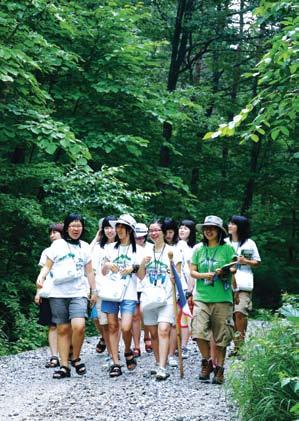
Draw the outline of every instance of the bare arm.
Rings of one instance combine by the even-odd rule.
[[[36,283],[37,288],[42,288],[44,282],[46,277],[52,268],[54,262],[47,258],[45,265],[42,268],[37,278]]]
[[[193,264],[191,264],[191,274],[192,278],[197,279],[205,279],[212,280],[213,276],[214,276],[215,272],[204,272],[202,273],[197,271],[197,265]]]
[[[92,263],[90,260],[85,266],[85,273],[87,277],[91,291],[91,299],[90,297],[91,302],[95,304],[97,300],[97,293],[95,279],[94,273],[92,265]]]
[[[248,265],[253,267],[257,267],[260,263],[259,261],[252,259],[253,260],[248,259],[243,256],[239,256],[238,259],[237,263],[241,264],[242,265]]]

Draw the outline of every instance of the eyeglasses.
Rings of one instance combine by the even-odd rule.
[[[73,229],[79,228],[78,229],[82,228],[81,229],[84,227],[80,224],[73,224],[75,225],[71,224],[67,227]]]
[[[160,229],[149,229],[149,233],[158,232],[163,231]]]

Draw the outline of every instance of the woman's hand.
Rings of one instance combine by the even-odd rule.
[[[98,295],[94,293],[92,293],[90,298],[90,302],[93,306],[94,305],[97,303]]]
[[[152,259],[152,257],[150,256],[145,256],[143,260],[144,264],[144,265],[148,265]]]
[[[121,276],[126,276],[132,273],[133,271],[133,267],[131,266],[128,267],[121,270],[120,271]]]
[[[214,276],[216,275],[214,274],[218,271],[216,269],[216,272],[210,272],[203,274],[205,275],[204,278],[205,279],[209,280],[207,281],[212,281]]]
[[[34,299],[35,304],[40,305],[40,304],[42,300],[38,292],[37,291],[35,296]]]
[[[103,266],[103,270],[102,268],[103,273],[107,271],[107,272],[112,271],[113,273],[117,273],[119,270],[116,264],[112,262],[106,262]]]
[[[220,277],[222,277],[223,273],[223,270],[221,268],[217,268],[215,271],[215,274]]]
[[[237,264],[238,263],[242,265],[248,264],[248,260],[243,256],[238,256]]]

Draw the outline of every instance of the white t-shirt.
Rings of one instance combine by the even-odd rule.
[[[38,265],[38,266],[43,267],[45,265],[47,257],[47,252],[49,248],[49,247],[45,249],[44,249],[40,257],[40,259]]]
[[[46,255],[54,264],[57,264],[64,259],[69,257],[73,258],[77,269],[78,277],[72,281],[67,282],[56,285],[54,284],[49,297],[56,298],[63,298],[86,297],[88,296],[87,281],[85,274],[85,267],[91,260],[91,256],[89,244],[80,240],[79,244],[72,244],[67,242],[63,239],[58,239],[52,243],[51,247],[47,249]]]
[[[181,258],[181,278],[183,290],[186,291],[189,289],[190,280],[190,266],[192,258],[193,248],[188,245],[186,241],[182,240],[180,240],[176,245],[176,247]]]
[[[240,242],[232,241],[228,238],[224,240],[233,247],[236,252],[237,256],[243,256],[250,260],[255,260],[260,262],[261,260],[256,244],[253,240],[247,239],[240,247]],[[245,265],[237,264],[237,268],[236,279],[237,285],[240,289],[249,290],[253,289],[253,273],[251,265]],[[248,285],[248,288],[245,286]]]
[[[136,244],[136,251],[137,252],[133,253],[132,244],[124,246],[120,245],[119,244],[119,248],[115,248],[116,243],[115,242],[108,245],[105,249],[105,258],[104,256],[106,262],[111,262],[117,265],[120,270],[127,268],[133,265],[140,265],[143,259],[144,251],[142,247]],[[129,275],[127,275],[128,285],[124,296],[124,300],[132,300],[137,301],[137,277],[134,273]],[[109,283],[109,272],[106,276]]]
[[[166,291],[167,300],[167,304],[172,304],[172,283],[170,279],[170,264],[168,255],[169,251],[172,251],[174,264],[181,262],[181,258],[178,252],[176,247],[170,246],[166,243],[159,252],[155,252],[153,247],[148,255],[152,258],[150,262],[146,265],[146,275],[142,282],[144,290],[148,285],[160,285],[164,287]]]
[[[101,247],[99,242],[97,242],[93,247],[91,254],[92,260],[92,264],[95,275],[96,284],[96,288],[99,289],[100,287],[100,280],[103,276],[101,270],[104,258],[105,258],[106,250],[109,244],[107,243],[102,247]]]

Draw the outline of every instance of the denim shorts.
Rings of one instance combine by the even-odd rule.
[[[103,313],[118,314],[119,312],[124,315],[124,313],[133,315],[135,312],[137,301],[133,300],[123,300],[122,302],[118,302],[104,301],[103,299],[101,309]]]
[[[69,323],[74,318],[87,318],[88,316],[87,311],[87,307],[88,301],[86,297],[66,298],[54,298],[50,297],[49,299],[52,313],[52,322],[59,324],[64,324]]]

